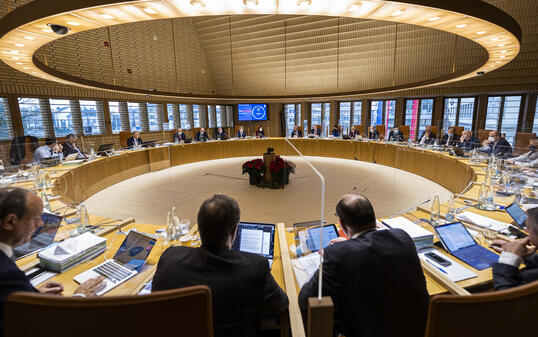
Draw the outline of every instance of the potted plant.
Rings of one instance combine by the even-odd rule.
[[[258,159],[251,160],[244,163],[243,162],[242,169],[242,174],[248,173],[249,175],[249,181],[251,185],[256,185],[260,183],[262,174],[263,174],[264,168],[263,160],[258,158]]]
[[[283,160],[280,156],[276,156],[275,161],[270,164],[270,172],[274,178],[273,180],[282,186],[289,183],[289,173],[295,173],[295,164],[292,162]]]

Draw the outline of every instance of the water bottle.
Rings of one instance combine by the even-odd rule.
[[[88,216],[87,208],[85,203],[82,203],[78,206],[77,213],[79,220],[79,224],[77,228],[77,231],[79,235],[86,232],[87,231],[88,221],[89,221]]]
[[[435,226],[439,224],[440,216],[440,204],[439,195],[435,193],[434,198],[431,206],[431,210],[430,223],[434,226]]]
[[[93,146],[90,150],[90,160],[94,160],[96,158],[96,154],[94,149]]]
[[[492,211],[495,210],[494,198],[493,193],[493,186],[491,181],[487,184],[485,184],[485,209],[488,210]]]
[[[449,209],[445,217],[445,218],[448,222],[452,222],[456,219],[455,218],[457,211],[456,211],[454,198],[451,194],[448,204]]]
[[[168,212],[167,221],[167,233],[166,231],[167,236],[167,238],[166,236],[167,241],[172,242],[175,238],[175,225],[171,212]]]
[[[52,212],[48,197],[45,189],[44,188],[41,192],[41,197],[43,204],[43,208],[49,211],[50,212]]]

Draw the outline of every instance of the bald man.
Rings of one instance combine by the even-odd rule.
[[[387,336],[410,337],[423,336],[427,317],[428,295],[425,280],[413,240],[401,229],[376,230],[376,218],[372,205],[366,197],[358,194],[346,194],[341,198],[336,207],[338,221],[349,240],[340,240],[324,249],[323,270],[323,283],[322,292],[325,297],[330,295],[343,323],[343,333],[347,336]],[[308,298],[318,296],[319,269],[302,288],[299,295],[299,304],[302,310],[307,310]]]
[[[488,139],[484,142],[484,147],[479,150],[491,155],[498,156],[504,156],[508,155],[512,153],[512,148],[510,144],[505,139],[500,137],[500,133],[497,131],[490,131]]]

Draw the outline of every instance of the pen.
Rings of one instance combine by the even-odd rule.
[[[442,272],[448,275],[448,273],[443,269],[435,265],[430,261],[426,258],[426,261],[429,263],[433,266],[440,270]]]

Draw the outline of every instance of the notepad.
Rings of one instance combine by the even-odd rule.
[[[420,252],[419,255],[420,259],[426,261],[426,263],[429,263],[445,274],[448,278],[454,282],[456,282],[467,279],[477,277],[477,274],[469,270],[453,259],[444,254],[440,253],[436,249],[432,249],[432,250]],[[443,266],[433,260],[426,257],[425,254],[429,252],[432,252],[451,262],[451,266]]]
[[[320,265],[320,256],[317,251],[316,252],[300,257],[291,261],[296,279],[297,282],[300,288],[307,282],[309,281],[314,274],[318,269]]]
[[[468,222],[480,227],[489,229],[497,232],[505,230],[510,226],[510,224],[503,222],[484,216],[468,211],[462,213],[457,216],[458,220]]]
[[[424,249],[433,247],[433,233],[417,225],[411,221],[403,217],[394,217],[396,218],[386,219],[382,220],[383,224],[391,228],[398,228],[404,230],[413,240],[415,244],[417,251],[420,251]]]

